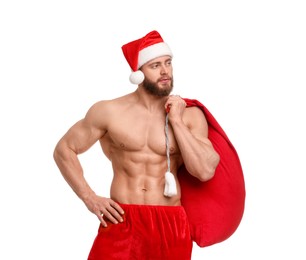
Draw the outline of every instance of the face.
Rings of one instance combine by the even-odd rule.
[[[152,95],[161,97],[168,96],[171,92],[173,88],[172,64],[172,59],[168,56],[164,56],[152,60],[143,66],[142,70],[145,76],[145,78],[142,85],[147,92]]]

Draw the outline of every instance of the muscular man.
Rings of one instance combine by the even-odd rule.
[[[95,103],[88,111],[85,117],[72,126],[57,144],[54,153],[54,158],[64,178],[78,196],[85,204],[90,211],[97,216],[101,223],[98,234],[95,240],[88,259],[190,259],[192,247],[187,218],[180,202],[180,187],[177,178],[177,172],[180,166],[184,164],[189,173],[202,181],[206,181],[212,178],[219,161],[219,157],[208,138],[208,129],[206,120],[201,110],[196,107],[186,108],[186,103],[180,96],[170,95],[173,88],[172,52],[156,30],[141,38],[122,46],[123,52],[132,70],[130,80],[139,86],[134,92],[112,100],[106,100]],[[104,153],[111,162],[113,169],[113,178],[110,190],[110,198],[102,197],[92,190],[84,177],[82,167],[78,159],[78,155],[86,151],[99,140]],[[174,178],[176,193],[169,195],[165,194],[165,175],[168,167]],[[168,133],[165,138],[165,123],[168,112]],[[170,155],[167,159],[167,151],[165,143],[166,137],[169,143],[168,150]]]

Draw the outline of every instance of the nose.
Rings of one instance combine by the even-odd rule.
[[[168,69],[166,65],[163,65],[162,64],[160,73],[163,75],[168,74],[169,68]]]

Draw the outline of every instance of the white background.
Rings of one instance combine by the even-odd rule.
[[[97,231],[98,221],[75,195],[60,174],[53,160],[52,153],[58,140],[72,124],[83,117],[89,107],[98,100],[109,99],[134,91],[135,87],[128,82],[130,70],[121,51],[121,45],[144,35],[154,29],[159,31],[174,53],[175,94],[190,98],[195,98],[205,104],[222,126],[238,151],[244,171],[247,192],[245,213],[239,228],[228,240],[207,248],[200,248],[195,245],[192,259],[249,259],[306,259],[305,244],[306,225],[305,200],[305,135],[306,37],[306,21],[304,1],[289,0],[225,1],[135,1],[64,1],[13,1],[0,1],[0,154],[0,192],[1,208],[0,235],[1,243],[0,258],[7,260],[16,259],[55,260],[82,260],[86,259]],[[80,156],[87,179],[98,194],[107,196],[112,173],[109,162],[105,159],[98,145],[94,145],[88,152]]]

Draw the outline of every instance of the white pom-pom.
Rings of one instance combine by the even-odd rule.
[[[144,79],[144,75],[142,71],[138,70],[136,71],[131,73],[130,77],[129,78],[130,82],[133,84],[137,84],[137,85],[142,83]]]
[[[176,182],[174,175],[171,172],[167,171],[165,175],[165,181],[164,196],[169,197],[173,197],[171,196],[177,195],[177,191]]]

